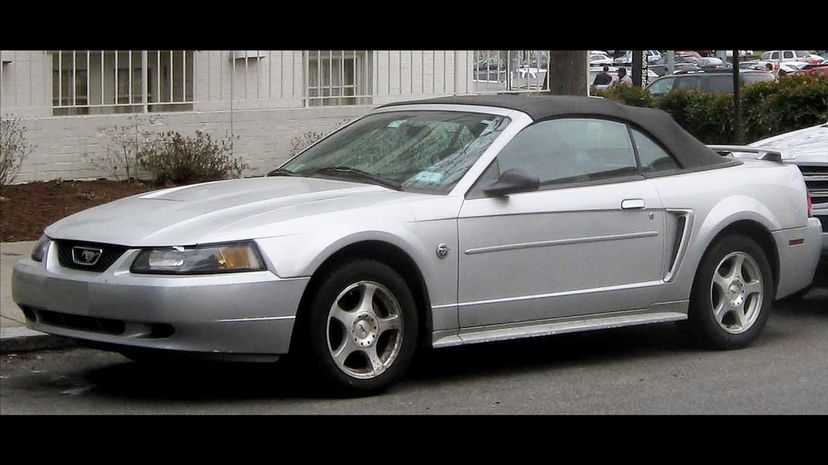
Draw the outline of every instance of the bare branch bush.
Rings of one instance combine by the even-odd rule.
[[[0,119],[0,185],[4,186],[13,182],[17,175],[23,162],[34,149],[36,146],[29,143],[26,138],[27,128],[21,124],[21,120],[9,114],[8,118]]]

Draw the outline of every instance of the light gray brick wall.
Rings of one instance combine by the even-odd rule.
[[[202,112],[160,113],[141,115],[92,115],[88,116],[24,118],[23,123],[27,129],[27,139],[37,147],[23,164],[15,183],[20,183],[58,179],[92,179],[108,177],[108,173],[94,165],[90,160],[104,156],[111,137],[105,131],[116,126],[128,126],[137,120],[139,127],[156,132],[175,131],[189,136],[199,130],[220,139],[229,133],[231,112],[227,111]],[[233,132],[237,137],[234,146],[234,153],[250,166],[243,175],[248,176],[263,175],[286,159],[290,153],[292,139],[310,131],[329,132],[345,119],[351,120],[369,112],[375,106],[345,106],[339,107],[248,110],[233,111]]]
[[[235,81],[230,51],[196,51],[193,58],[194,100],[192,111],[139,114],[94,114],[78,116],[52,116],[52,54],[45,51],[1,51],[3,62],[0,72],[0,116],[14,115],[23,119],[29,141],[37,147],[23,164],[15,183],[58,179],[95,179],[110,174],[89,161],[104,156],[112,138],[105,132],[117,126],[129,126],[136,118],[140,127],[156,131],[176,131],[190,136],[198,129],[220,139],[229,132],[232,113],[236,154],[248,164],[247,176],[263,175],[288,157],[291,147],[291,140],[307,132],[329,132],[343,120],[362,116],[377,105],[394,101],[427,98],[439,95],[472,93],[472,73],[473,51],[370,51],[372,105],[305,108],[303,51],[266,51],[260,60],[236,60]],[[231,81],[235,93],[230,113]]]

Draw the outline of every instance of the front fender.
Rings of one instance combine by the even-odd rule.
[[[457,297],[458,250],[457,221],[454,217],[447,219],[396,223],[390,222],[382,229],[375,227],[369,229],[357,222],[351,225],[338,224],[334,227],[320,228],[300,234],[259,239],[257,243],[270,261],[277,275],[281,277],[308,277],[313,275],[325,261],[338,251],[351,245],[367,241],[381,241],[399,248],[413,260],[423,278],[432,306],[455,304]],[[443,259],[437,256],[436,249],[439,244],[446,244],[449,248],[449,255]]]

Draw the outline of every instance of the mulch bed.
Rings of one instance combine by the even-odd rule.
[[[149,184],[121,181],[96,180],[98,181],[51,181],[5,186],[0,189],[0,241],[20,241],[37,240],[47,226],[60,219],[69,215],[92,207],[136,194],[158,189]]]

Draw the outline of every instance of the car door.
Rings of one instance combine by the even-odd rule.
[[[654,287],[661,285],[663,242],[663,214],[657,192],[640,174],[626,125],[613,121],[583,118],[569,118],[538,122],[525,129],[506,145],[468,194],[460,212],[458,226],[460,248],[458,289],[459,325],[464,328],[644,308],[653,303]],[[540,190],[501,197],[487,197],[482,190],[504,172],[515,167],[533,174],[541,180]]]

